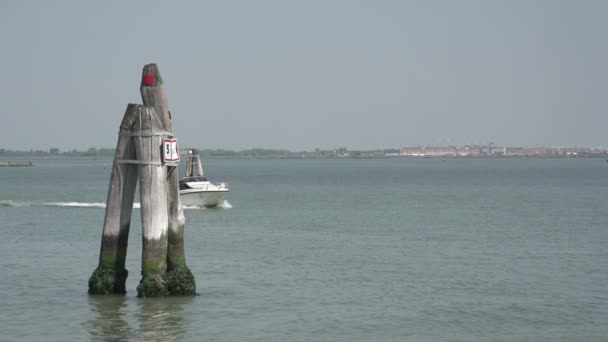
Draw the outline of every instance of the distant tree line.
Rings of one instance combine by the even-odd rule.
[[[220,149],[209,150],[209,149],[199,151],[202,157],[260,157],[283,156],[287,156],[292,153],[288,150],[265,149],[261,148],[255,148],[239,151]]]
[[[304,151],[294,152],[283,149],[273,149],[255,148],[238,151],[223,149],[199,149],[199,152],[203,158],[207,157],[230,158],[293,158],[297,159],[308,158],[371,158],[384,157],[386,152],[381,150],[361,151],[351,151],[344,147],[340,147],[332,150],[322,150],[317,148],[313,151]],[[92,147],[86,150],[82,151],[74,149],[69,151],[62,151],[58,148],[53,147],[46,150],[39,150],[19,151],[0,148],[0,157],[113,157],[115,154],[115,148],[96,148]],[[188,149],[182,149],[183,152]]]
[[[0,157],[103,157],[114,156],[116,150],[112,148],[101,148],[99,149],[92,147],[85,151],[81,151],[74,149],[70,151],[61,151],[57,148],[50,148],[47,150],[37,150],[31,149],[27,151],[12,150],[0,148]]]
[[[96,148],[92,147],[84,151],[74,149],[69,151],[62,151],[58,148],[53,147],[46,150],[31,149],[28,151],[12,150],[0,148],[0,157],[112,157],[115,153],[115,149],[111,148]],[[291,152],[287,150],[282,150],[255,148],[241,151],[237,151],[222,149],[214,149],[198,150],[202,156],[213,157],[258,157],[281,156],[288,156]]]

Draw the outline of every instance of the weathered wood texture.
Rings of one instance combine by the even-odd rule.
[[[188,151],[186,165],[186,171],[185,176],[190,177],[195,176],[195,171],[197,176],[204,176],[200,157],[198,149],[192,149]]]
[[[138,172],[136,165],[118,162],[122,160],[135,159],[135,151],[131,136],[119,134],[114,161],[110,178],[100,252],[99,264],[89,281],[89,293],[94,294],[126,293],[125,283],[128,273],[125,267],[129,230]],[[129,104],[125,112],[120,128],[120,133],[130,133],[140,110],[141,105]]]
[[[165,295],[166,289],[165,271],[166,272],[168,218],[167,202],[166,168],[162,163],[161,157],[163,135],[156,135],[165,130],[154,108],[155,107],[143,106],[140,111],[139,117],[136,123],[134,133],[151,133],[151,136],[134,136],[137,160],[142,163],[139,167],[139,182],[141,209],[141,215],[143,235],[142,256],[142,280],[138,289],[138,296],[143,297]]]
[[[162,77],[156,64],[148,64],[144,66],[142,73],[142,82],[140,88],[142,98],[144,105],[151,106],[155,108],[164,128],[168,132],[172,132],[171,117],[168,108],[168,103],[167,96]]]
[[[197,171],[200,176],[203,176],[203,170],[200,156],[198,150],[196,150],[196,165]]]
[[[185,218],[179,195],[179,176],[177,167],[168,166],[166,179],[168,212],[168,251],[167,255],[168,287],[171,295],[195,295],[195,281],[192,274],[186,265],[186,260],[184,246],[184,234]],[[144,66],[142,74],[142,79],[140,90],[144,105],[154,107],[159,117],[166,132],[172,132],[171,115],[168,109],[168,102],[163,80],[156,64],[149,64]]]
[[[144,67],[140,91],[145,105],[129,104],[121,124],[121,133],[118,140],[115,160],[110,180],[100,254],[99,265],[89,280],[89,294],[126,293],[125,284],[127,273],[125,266],[128,238],[135,188],[139,178],[143,238],[142,259],[142,279],[137,289],[140,297],[175,295],[195,295],[195,279],[186,265],[184,246],[184,232],[185,218],[179,195],[179,179],[177,167],[163,164],[161,159],[163,138],[168,138],[166,132],[172,132],[171,120],[167,105],[167,99],[162,79],[155,64],[151,64]]]
[[[186,177],[190,177],[194,176],[194,163],[193,159],[194,149],[190,149],[192,150],[189,150],[187,155],[186,166],[185,175]]]

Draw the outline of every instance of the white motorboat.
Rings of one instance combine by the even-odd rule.
[[[203,171],[198,150],[194,149],[188,151],[186,167],[186,177],[179,180],[180,197],[182,204],[186,206],[192,206],[212,208],[217,206],[224,201],[224,194],[229,192],[228,184],[224,183],[212,184],[207,178],[203,176]],[[195,170],[198,175],[195,175]]]
[[[184,206],[194,206],[211,208],[216,206],[223,202],[225,193],[230,191],[226,183],[212,184],[205,176],[194,176],[192,177],[187,177],[180,179],[179,184],[181,201]]]

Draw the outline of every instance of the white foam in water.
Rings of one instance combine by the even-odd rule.
[[[207,208],[200,206],[193,205],[191,206],[186,205],[182,205],[182,208],[187,210],[196,209],[207,209]]]
[[[0,202],[0,207],[26,207],[31,206],[31,203],[26,202],[22,202],[9,200],[3,200],[1,201]]]
[[[68,207],[89,208],[105,208],[105,203],[97,202],[90,203],[84,202],[48,202],[43,204],[49,206]]]
[[[182,205],[183,209],[188,210],[192,210],[209,209],[203,206],[189,205]],[[224,200],[224,201],[218,204],[216,208],[227,209],[233,208],[232,207],[232,205],[226,200]]]
[[[0,200],[0,207],[20,207],[41,206],[69,207],[76,208],[105,208],[107,204],[100,202],[77,202],[73,201],[69,202],[42,202],[44,203],[36,202],[23,202],[8,200]],[[229,209],[233,206],[226,200],[222,201],[216,208]],[[184,204],[183,209],[206,209],[208,208],[197,206],[185,206]],[[133,208],[138,209],[142,208],[139,202],[136,202],[133,204]]]
[[[105,203],[98,203],[76,202],[23,202],[8,200],[0,201],[0,207],[20,207],[43,206],[70,207],[91,208],[105,208]]]
[[[49,206],[68,207],[91,208],[105,208],[106,204],[105,203],[97,202],[87,203],[89,202],[48,202],[43,204]],[[133,204],[133,208],[139,209],[140,207],[140,203],[136,202]]]
[[[224,201],[217,206],[224,209],[228,209],[232,208],[232,206],[227,200],[222,200]]]

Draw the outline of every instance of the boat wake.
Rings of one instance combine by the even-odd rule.
[[[233,208],[231,204],[226,200],[222,200],[224,201],[222,202],[218,205],[218,208],[226,209],[230,209]]]
[[[0,207],[26,207],[31,206],[31,203],[17,201],[7,200],[4,200],[0,201]]]
[[[34,201],[30,202],[26,201],[0,200],[0,207],[45,207],[43,206],[52,207],[62,207],[85,208],[105,208],[105,203],[95,202],[73,202],[75,201],[67,202],[44,202]]]
[[[230,209],[233,207],[232,206],[227,200],[223,200],[222,202],[215,207],[211,208],[208,208],[204,206],[188,205],[183,205],[183,209],[189,210],[193,210],[210,209]]]
[[[32,202],[22,201],[4,200],[0,200],[0,207],[38,207],[42,206],[51,207],[60,207],[83,208],[98,208],[105,209],[107,203],[99,202],[77,202],[73,201],[67,202]],[[228,209],[232,208],[232,205],[227,201],[225,200],[217,206],[217,208]],[[184,209],[192,210],[195,209],[205,209],[207,208],[195,206],[183,206]],[[138,209],[141,207],[139,202],[135,202],[132,208]]]
[[[41,204],[45,206],[65,207],[86,208],[103,208],[107,207],[105,203],[95,202],[91,203],[81,202],[47,202]]]

